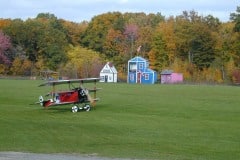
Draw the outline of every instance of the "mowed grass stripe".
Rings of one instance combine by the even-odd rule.
[[[240,140],[239,136],[240,130],[239,124],[240,120],[240,87],[227,86],[176,85],[138,85],[97,83],[98,87],[104,88],[97,93],[101,99],[97,104],[96,109],[90,112],[83,112],[74,114],[70,112],[71,105],[44,109],[37,105],[28,105],[38,100],[38,96],[49,92],[50,87],[36,87],[43,81],[17,80],[0,80],[0,151],[19,151],[49,153],[65,153],[96,154],[100,156],[131,158],[160,159],[226,159],[237,159],[240,155]]]

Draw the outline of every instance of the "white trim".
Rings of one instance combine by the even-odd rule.
[[[153,74],[152,83],[156,83],[154,82],[155,78],[155,72],[153,72]]]
[[[100,79],[100,83],[101,82],[105,82],[105,77],[106,76],[108,76],[107,82],[117,82],[117,73],[118,73],[115,67],[114,66],[110,67],[109,63],[111,62],[107,62],[104,66],[100,72],[100,78],[102,77],[104,77],[103,79]]]

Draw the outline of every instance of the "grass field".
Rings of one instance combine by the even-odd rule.
[[[39,95],[48,92],[49,87],[37,87],[42,81],[18,80],[0,80],[0,151],[16,151],[46,153],[66,153],[95,154],[99,156],[128,158],[149,159],[180,160],[223,160],[230,159],[232,160],[240,158],[240,87],[226,86],[180,85],[139,85],[98,83],[97,86],[103,88],[98,95],[101,99],[97,104],[96,109],[90,112],[71,113],[71,106],[64,106],[44,109],[37,105],[28,105],[38,100]]]

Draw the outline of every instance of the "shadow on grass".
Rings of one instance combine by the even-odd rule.
[[[65,113],[63,112],[70,113],[68,112],[72,113],[72,106],[53,106],[55,107],[44,108],[44,110],[46,110],[48,112],[54,113],[52,112],[59,113]],[[97,110],[105,106],[102,106],[98,105],[100,106],[95,107],[97,106],[91,108],[90,112]],[[88,111],[82,110],[80,110],[76,113],[81,112],[86,112]]]
[[[68,112],[72,112],[71,106],[55,106],[53,107],[45,108],[43,109],[47,112],[54,112],[59,113]]]

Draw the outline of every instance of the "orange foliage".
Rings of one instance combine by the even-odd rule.
[[[11,71],[13,75],[30,75],[30,73],[32,65],[31,61],[30,61],[27,59],[25,59],[23,60],[18,57],[16,58],[15,58],[12,64],[12,66],[10,70]]]
[[[10,25],[11,21],[10,19],[0,19],[0,29],[2,29]]]

